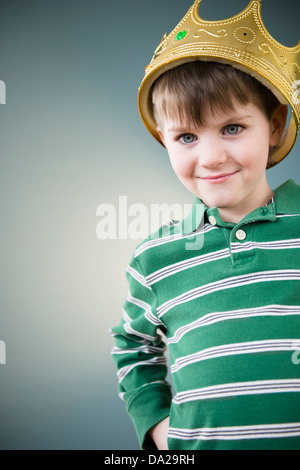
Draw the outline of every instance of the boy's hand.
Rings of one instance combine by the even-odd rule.
[[[159,450],[168,450],[167,438],[169,426],[169,417],[168,417],[162,421],[152,428],[150,429],[149,433],[154,442]]]

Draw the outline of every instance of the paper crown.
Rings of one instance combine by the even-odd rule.
[[[285,158],[295,144],[299,132],[300,112],[300,42],[294,47],[286,47],[277,42],[268,32],[262,20],[260,0],[252,0],[246,8],[239,14],[223,21],[206,21],[200,18],[198,11],[201,0],[196,0],[182,20],[170,34],[166,33],[156,50],[150,64],[146,67],[145,76],[139,89],[138,98],[138,106],[140,115],[147,129],[162,144],[156,129],[156,124],[152,113],[151,88],[156,79],[166,71],[185,63],[199,60],[219,62],[228,64],[253,76],[271,90],[281,103],[290,105],[292,112],[290,124],[283,140],[273,153],[269,163],[268,168],[275,165]]]

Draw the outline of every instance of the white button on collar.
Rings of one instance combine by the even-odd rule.
[[[216,218],[212,215],[210,215],[208,219],[210,223],[210,224],[215,226],[217,223],[217,222]]]
[[[235,233],[235,237],[240,241],[241,241],[245,240],[247,236],[245,231],[243,230],[239,230]]]

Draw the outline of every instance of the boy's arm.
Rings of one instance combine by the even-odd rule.
[[[120,397],[125,401],[127,410],[133,421],[141,447],[145,449],[156,449],[149,430],[155,427],[169,416],[172,397],[170,385],[166,382],[167,364],[164,353],[166,348],[159,330],[165,331],[165,327],[158,317],[155,310],[156,298],[151,288],[147,283],[140,266],[134,257],[127,271],[129,286],[129,293],[123,309],[123,318],[120,325],[110,330],[116,341],[116,347],[111,351],[118,370],[119,388]],[[153,436],[159,434],[155,432]],[[157,445],[161,445],[159,440]]]

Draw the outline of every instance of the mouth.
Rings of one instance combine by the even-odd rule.
[[[198,178],[206,182],[214,184],[226,182],[227,181],[239,171],[237,171],[229,173],[216,175],[210,175],[206,177],[202,177]]]

